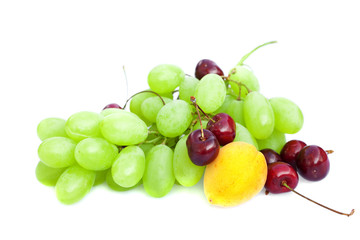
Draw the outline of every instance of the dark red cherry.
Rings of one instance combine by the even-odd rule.
[[[265,149],[262,149],[260,152],[263,154],[268,165],[275,162],[279,162],[282,161],[282,160],[279,154],[275,151],[271,149],[267,149],[269,148]]]
[[[297,186],[299,178],[297,173],[291,165],[287,163],[283,162],[275,162],[268,165],[268,172],[267,179],[265,184],[265,188],[267,192],[274,193],[278,193],[289,192],[290,190],[284,184],[284,183],[288,185],[289,187],[293,189]]]
[[[210,73],[217,74],[221,76],[224,76],[224,74],[222,70],[220,68],[214,61],[207,59],[202,59],[204,60],[200,60],[197,65],[195,71],[195,77],[200,80],[201,80],[201,78]]]
[[[283,147],[280,154],[282,161],[287,163],[291,165],[295,170],[297,169],[296,162],[296,158],[298,154],[306,145],[303,141],[297,140],[290,140],[292,141],[288,141]]]
[[[311,181],[317,181],[321,180],[326,177],[328,173],[330,168],[330,164],[327,153],[320,147],[315,145],[310,145],[303,148],[299,153],[296,160],[296,164],[299,174],[304,178]]]
[[[109,108],[115,108],[122,109],[122,107],[115,103],[113,103],[106,105],[103,109],[103,110]]]
[[[214,116],[208,121],[206,129],[212,132],[216,137],[220,145],[223,146],[233,141],[235,137],[236,133],[236,126],[235,122],[232,117],[225,113],[219,113]]]
[[[220,148],[219,142],[213,133],[209,130],[203,129],[203,137],[201,129],[197,129],[189,134],[186,143],[189,157],[194,164],[199,166],[203,166],[208,164],[212,162],[217,156],[219,152]]]

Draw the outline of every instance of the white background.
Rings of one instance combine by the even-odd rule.
[[[186,239],[277,239],[282,238],[305,239],[323,239],[330,237],[345,239],[359,239],[360,213],[359,182],[359,80],[360,46],[359,27],[360,17],[356,1],[243,1],[12,1],[0,2],[0,96],[1,112],[0,239]],[[291,99],[301,107],[305,120],[303,128],[297,135],[287,135],[287,139],[297,139],[336,151],[330,157],[331,169],[327,178],[319,182],[308,182],[301,178],[297,190],[314,199],[338,210],[348,212],[353,208],[358,211],[351,217],[340,216],[304,200],[292,193],[265,196],[263,191],[248,202],[233,208],[221,208],[208,205],[202,190],[202,183],[190,188],[177,186],[166,196],[160,199],[149,197],[142,188],[123,193],[112,191],[105,185],[94,188],[82,201],[70,206],[59,203],[52,188],[46,187],[37,182],[34,172],[38,161],[37,148],[40,142],[35,132],[38,122],[47,117],[67,118],[73,113],[84,110],[99,112],[107,103],[116,102],[122,105],[127,97],[122,65],[125,67],[129,83],[129,95],[147,88],[147,75],[151,68],[160,63],[176,64],[189,74],[194,74],[195,65],[201,58],[213,59],[227,73],[243,55],[258,45],[276,39],[277,44],[267,46],[255,53],[246,61],[259,79],[262,93],[268,97],[282,96]]]

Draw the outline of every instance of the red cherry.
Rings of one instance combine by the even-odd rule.
[[[287,163],[291,165],[295,170],[297,169],[296,162],[296,158],[298,154],[306,145],[303,141],[297,140],[290,140],[292,141],[288,141],[283,147],[280,154],[282,161]]]
[[[299,178],[297,173],[292,167],[290,164],[283,162],[275,162],[268,165],[268,172],[267,179],[265,184],[265,188],[267,192],[274,193],[280,193],[287,192],[291,191],[283,184],[286,184],[293,189],[297,186]]]
[[[199,166],[203,166],[208,164],[212,162],[217,156],[220,150],[220,146],[218,141],[214,134],[210,131],[205,129],[201,130],[202,129],[197,129],[189,134],[186,143],[189,157],[194,164]],[[203,135],[202,133],[203,130]]]
[[[106,105],[103,109],[103,110],[109,108],[115,108],[122,109],[122,107],[115,103],[113,103]]]
[[[234,120],[228,114],[224,113],[218,113],[208,121],[206,129],[211,131],[216,137],[220,145],[223,146],[233,141],[235,137],[236,133],[236,125]]]
[[[315,145],[310,145],[303,148],[298,155],[296,160],[296,164],[298,169],[299,174],[304,178],[311,181],[319,181],[326,177],[328,173],[330,168],[330,164],[327,153],[320,147]]]
[[[265,149],[262,149],[260,152],[263,154],[268,165],[275,162],[279,162],[282,161],[282,160],[279,154],[275,151],[271,149],[267,149],[269,148]]]
[[[197,65],[195,71],[195,77],[200,80],[201,80],[201,78],[210,73],[217,74],[221,76],[224,76],[224,74],[222,70],[220,68],[214,61],[207,59],[202,59],[204,60],[200,60]]]

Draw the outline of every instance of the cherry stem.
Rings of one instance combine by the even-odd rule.
[[[200,106],[197,105],[195,97],[191,96],[190,99],[191,101],[195,106],[197,108],[201,111],[208,120],[210,120],[215,123],[215,120],[214,120],[203,111],[200,107]],[[200,123],[201,121],[201,117],[199,117]]]
[[[203,127],[201,119],[201,116],[199,110],[200,107],[197,105],[195,97],[191,96],[191,101],[195,106],[197,113],[200,125],[201,134],[201,138],[199,138],[203,141],[207,140],[206,139],[204,135]]]
[[[349,217],[350,216],[354,214],[355,210],[353,208],[349,214],[347,213],[340,212],[323,205],[303,195],[299,193],[287,185],[286,181],[282,181],[282,185],[287,188],[291,191],[300,196],[320,206],[336,213],[341,215],[345,215]]]
[[[135,96],[139,94],[149,92],[147,93],[152,93],[158,96],[161,100],[164,106],[166,104],[162,97],[157,93],[153,91],[149,90],[146,90],[136,93],[126,100],[125,104],[124,104],[123,108],[124,110],[126,106],[129,101]]]
[[[324,151],[328,154],[331,154],[335,151],[333,150],[326,150]]]
[[[277,41],[270,41],[258,46],[258,47],[255,48],[251,51],[243,56],[240,61],[237,65],[241,66],[242,64],[243,66],[243,63],[251,54],[257,50],[262,47],[270,44],[277,43]]]

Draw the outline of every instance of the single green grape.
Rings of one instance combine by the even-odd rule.
[[[55,186],[57,181],[60,176],[66,169],[67,168],[52,168],[44,164],[43,162],[39,161],[39,162],[37,165],[35,172],[37,180],[44,185],[49,186]]]
[[[156,125],[158,130],[163,136],[168,137],[175,137],[179,136],[184,133],[191,123],[192,119],[192,114],[190,106],[188,103],[182,100],[177,100],[170,102],[161,108],[157,116],[156,121]]]
[[[199,82],[200,81],[196,78],[192,77],[185,77],[185,78],[181,83],[179,87],[179,98],[191,104],[190,97],[195,95],[195,90]]]
[[[96,174],[95,181],[93,186],[96,186],[101,184],[105,182],[106,180],[106,176],[108,169],[106,170],[97,171],[95,172]]]
[[[173,100],[165,97],[162,97],[163,101],[157,96],[153,96],[155,97],[150,97],[144,100],[141,105],[141,110],[142,114],[145,118],[147,120],[152,123],[156,122],[156,118],[158,113],[160,110],[164,105],[163,100],[165,103],[166,104],[172,101]]]
[[[111,169],[107,171],[106,178],[106,182],[107,184],[112,190],[122,192],[127,191],[136,187],[137,185],[138,187],[138,184],[132,187],[128,188],[123,187],[117,184],[114,180],[112,176]]]
[[[274,112],[275,118],[275,128],[281,132],[285,133],[292,134],[296,133],[301,130],[304,120],[302,112],[298,106],[295,103],[288,99],[280,97],[274,97],[276,98],[271,98],[269,101],[271,105]]]
[[[58,118],[48,118],[44,119],[38,124],[37,129],[37,134],[41,141],[43,141],[48,138],[55,137],[67,137],[67,135],[65,131],[65,125],[66,121],[64,119]]]
[[[101,133],[100,131],[99,124],[103,117],[99,114],[94,112],[83,111],[74,114],[71,116],[69,118],[66,122],[65,127],[66,134],[72,139],[78,142],[88,137],[101,137]]]
[[[273,133],[267,138],[262,140],[257,140],[259,147],[260,150],[269,148],[275,151],[280,154],[281,151],[286,142],[286,138],[285,134],[275,129],[274,129]]]
[[[150,196],[155,197],[162,197],[169,193],[174,185],[175,179],[173,168],[173,153],[172,149],[165,145],[161,144],[155,146],[150,150],[146,156],[146,166],[143,178],[143,185],[145,190]]]
[[[186,141],[188,136],[184,136],[178,141],[174,150],[173,165],[174,171],[174,175],[178,183],[186,187],[190,187],[198,183],[202,177],[206,166],[198,166],[193,163],[190,159],[188,155],[188,149],[187,151]]]
[[[196,87],[194,97],[196,98],[196,102],[205,113],[210,113],[214,112],[221,107],[225,100],[226,94],[226,87],[222,77],[216,74],[208,74],[204,76]]]
[[[271,106],[269,102],[261,93],[257,92],[250,92],[244,100],[244,118],[245,126],[256,139],[265,139],[269,137],[272,133],[274,129],[275,123],[275,119],[273,111]]]
[[[65,170],[58,180],[55,187],[56,195],[59,201],[65,204],[71,204],[75,203],[79,201],[88,193],[89,193],[95,181],[96,173],[93,171],[87,170],[77,165],[74,165]]]
[[[71,139],[63,137],[53,137],[45,140],[41,143],[38,149],[38,155],[41,161],[48,166],[54,168],[61,168],[68,167],[75,164],[74,150],[76,146],[76,142]]]
[[[254,145],[259,151],[259,147],[257,141],[252,135],[247,128],[246,128],[242,125],[238,123],[234,123],[236,124],[236,132],[235,139],[232,141],[237,142],[239,141],[248,143]]]
[[[259,83],[258,80],[252,71],[242,64],[241,66],[237,66],[233,68],[230,72],[228,77],[229,83],[232,89],[236,95],[239,95],[239,85],[236,83],[241,83],[245,85],[251,90],[254,91],[259,91],[260,89]],[[245,98],[248,93],[248,90],[243,86],[241,86],[241,98]]]
[[[89,170],[100,171],[105,170],[111,167],[118,153],[118,148],[114,145],[101,138],[86,138],[78,143],[75,149],[75,158],[78,164],[82,167]]]
[[[111,169],[112,173],[113,180],[119,185],[123,187],[128,188],[134,186],[142,179],[145,169],[145,155],[143,151],[140,147],[136,146],[128,146],[121,150],[114,162]]]
[[[104,138],[111,143],[121,146],[135,145],[138,144],[146,139],[148,135],[148,131],[147,126],[144,121],[142,121],[139,117],[130,115],[125,113],[115,113],[105,117],[100,123],[101,132]]]
[[[224,102],[221,106],[222,107],[218,108],[214,113],[213,111],[213,114],[222,113],[226,113],[227,110],[229,105],[232,101],[233,100],[237,99],[234,96],[230,95],[226,95]]]
[[[153,68],[148,75],[148,84],[151,90],[161,94],[171,92],[175,90],[185,78],[185,75],[182,69],[174,65],[168,64],[162,64]]]
[[[230,102],[229,103],[227,108],[225,112],[226,113],[232,117],[234,121],[242,125],[245,125],[243,107],[244,109],[244,101],[233,99],[228,101]]]
[[[129,112],[123,109],[115,108],[107,108],[103,110],[100,113],[101,116],[104,117],[105,117],[114,113],[123,113],[131,115],[133,115],[138,116],[134,114],[136,113]]]

